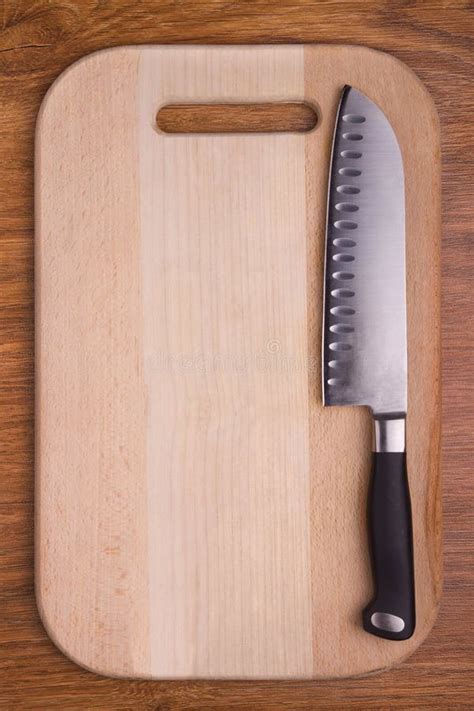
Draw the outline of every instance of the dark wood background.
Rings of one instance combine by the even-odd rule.
[[[0,707],[10,709],[218,709],[441,709],[474,708],[474,551],[473,400],[474,364],[473,172],[473,5],[467,1],[351,0],[247,1],[211,0],[63,1],[13,2],[0,2],[2,28],[0,39],[0,455]],[[442,298],[443,346],[443,482],[445,578],[443,603],[437,624],[425,644],[403,665],[384,674],[346,681],[310,682],[151,682],[105,679],[79,668],[55,649],[41,626],[35,606],[33,584],[33,152],[35,118],[42,98],[54,78],[73,61],[95,50],[113,45],[176,42],[217,43],[319,42],[363,44],[393,53],[416,71],[432,93],[441,118],[443,161],[443,281]]]

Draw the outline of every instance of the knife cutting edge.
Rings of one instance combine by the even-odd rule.
[[[342,93],[335,125],[329,183],[327,217],[323,340],[323,396],[325,405],[362,405],[370,408],[374,419],[374,451],[368,510],[375,596],[362,613],[364,630],[385,639],[402,640],[411,637],[415,628],[415,600],[411,508],[406,465],[405,426],[407,407],[407,366],[404,179],[402,156],[395,134],[387,118],[377,105],[356,89],[346,85]]]

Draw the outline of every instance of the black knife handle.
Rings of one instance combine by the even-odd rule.
[[[404,640],[412,637],[415,627],[415,599],[411,507],[408,483],[405,452],[375,452],[374,456],[372,477],[369,495],[369,523],[372,563],[375,588],[375,597],[363,612],[363,626],[366,631],[382,638],[393,640]]]

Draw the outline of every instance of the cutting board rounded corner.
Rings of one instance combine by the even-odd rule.
[[[96,668],[89,658],[83,658],[74,648],[74,638],[67,634],[63,639],[61,633],[62,627],[54,623],[54,613],[48,610],[48,596],[44,595],[43,584],[39,572],[35,572],[35,598],[36,606],[41,623],[46,633],[50,640],[63,655],[72,662],[85,670],[105,676],[110,676],[110,670]],[[37,539],[34,545],[39,546]]]
[[[76,649],[77,641],[73,636],[67,634],[63,637],[61,633],[62,627],[54,622],[54,612],[48,612],[47,605],[47,595],[44,600],[42,586],[38,574],[35,574],[35,598],[36,606],[41,623],[49,639],[60,652],[69,660],[86,671],[105,677],[120,679],[145,679],[150,677],[143,673],[143,669],[134,670],[132,665],[123,673],[117,669],[117,665],[108,666],[104,660],[93,653],[94,649]]]
[[[419,93],[420,103],[420,109],[424,112],[430,113],[439,131],[440,128],[440,118],[434,98],[429,90],[417,73],[406,63],[395,55],[380,49],[359,45],[327,45],[336,50],[342,50],[352,52],[355,60],[359,61],[368,66],[376,67],[380,63],[381,78],[394,77],[406,80],[407,84],[404,88],[405,92],[409,91],[411,94],[414,90]],[[368,93],[368,87],[364,83],[364,91]]]
[[[142,51],[144,47],[140,45],[121,45],[95,50],[75,60],[61,71],[55,78],[47,89],[40,105],[39,113],[41,113],[43,106],[47,104],[48,99],[56,92],[63,82],[69,82],[76,83],[82,81],[82,72],[91,65],[94,65],[94,70],[103,69],[100,65],[103,64],[103,60],[112,59],[110,64],[114,64],[113,55],[117,55],[121,57],[127,54],[138,54]],[[85,100],[90,99],[90,95],[81,92]]]

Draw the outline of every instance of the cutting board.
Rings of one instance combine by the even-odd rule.
[[[431,99],[417,77],[395,58],[360,46],[154,46],[115,48],[88,56],[63,73],[46,95],[38,121],[36,151],[36,303],[37,421],[36,562],[37,599],[44,625],[57,646],[80,665],[105,675],[150,678],[321,678],[357,675],[388,667],[405,658],[423,641],[435,621],[441,586],[439,464],[440,401],[440,318],[439,314],[440,176],[438,119]],[[365,524],[372,426],[365,408],[322,408],[320,380],[321,309],[326,191],[332,131],[338,99],[344,83],[357,87],[383,108],[395,128],[404,155],[407,189],[407,274],[409,379],[408,462],[413,507],[418,629],[410,641],[393,642],[370,636],[361,628],[361,610],[373,594]],[[318,125],[308,133],[166,134],[156,127],[158,109],[174,102],[252,102],[305,101],[317,111]]]

